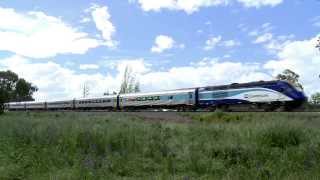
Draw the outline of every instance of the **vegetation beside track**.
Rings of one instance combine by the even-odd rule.
[[[221,112],[211,113],[181,113],[187,118],[192,118],[195,122],[177,123],[156,121],[156,122],[126,113],[85,113],[67,112],[35,113],[15,112],[0,116],[0,179],[168,179],[172,178],[180,179],[320,179],[320,113],[225,113]]]

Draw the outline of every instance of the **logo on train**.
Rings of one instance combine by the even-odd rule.
[[[147,96],[143,97],[139,97],[133,98],[128,98],[127,101],[156,101],[160,100],[160,96]]]

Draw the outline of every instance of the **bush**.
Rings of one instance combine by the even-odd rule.
[[[1,98],[1,89],[0,91],[0,115],[4,113],[4,102]]]
[[[194,117],[194,119],[199,120],[201,122],[228,122],[226,123],[233,122],[239,122],[237,121],[243,120],[243,116],[242,116],[238,114],[224,113],[226,112],[217,111],[219,112],[210,113],[199,116]]]
[[[294,127],[282,126],[284,125],[280,126],[268,128],[260,135],[258,140],[260,144],[264,146],[275,147],[284,149],[291,146],[297,146],[301,144],[304,140],[305,135],[303,130],[299,128]]]

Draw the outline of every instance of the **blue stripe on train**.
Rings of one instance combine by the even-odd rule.
[[[245,88],[247,89],[233,90],[234,89],[229,90],[211,91],[204,91],[200,92],[200,101],[201,99],[205,100],[218,99],[223,99],[227,98],[241,94],[251,92],[270,92],[274,93],[275,92],[269,89],[261,88]]]
[[[219,105],[223,104],[226,105],[243,104],[249,104],[250,102],[245,100],[233,99],[222,99],[220,100],[199,100],[199,106],[202,107],[206,107]]]
[[[287,82],[283,81],[278,81],[278,82],[271,85],[270,84],[266,85],[261,85],[262,88],[266,88],[271,89],[275,91],[279,92],[293,99],[294,100],[306,100],[306,97],[303,92],[298,91],[291,85]]]

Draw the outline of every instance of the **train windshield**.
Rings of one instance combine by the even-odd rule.
[[[298,91],[303,92],[304,91],[302,87],[300,86],[294,86]]]
[[[289,83],[295,88],[297,88],[295,89],[299,91],[302,92],[304,91],[302,85],[298,83],[299,84],[295,84]]]
[[[301,84],[297,83],[294,83],[287,81],[286,82],[296,89],[296,90],[300,92],[304,92],[304,90]]]

